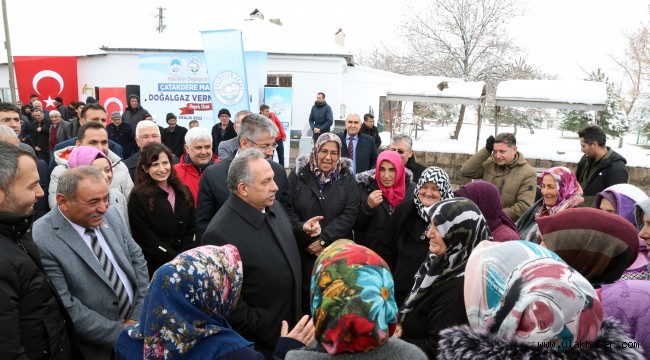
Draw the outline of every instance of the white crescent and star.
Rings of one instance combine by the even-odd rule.
[[[38,89],[38,84],[42,79],[47,77],[55,79],[59,84],[60,89],[56,95],[60,94],[64,87],[64,81],[61,75],[55,71],[49,70],[42,70],[35,75],[32,81],[33,87],[37,94],[41,95]],[[54,107],[55,100],[51,98],[51,94],[48,94],[48,99],[44,100],[46,104],[45,108],[50,107]]]
[[[124,111],[124,107],[122,101],[119,99],[115,97],[110,97],[112,98],[107,99],[104,104],[104,108],[107,109],[109,104],[114,103],[118,104],[121,113],[122,112]]]

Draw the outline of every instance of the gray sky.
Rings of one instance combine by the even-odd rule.
[[[333,35],[339,27],[346,33],[346,46],[354,53],[370,49],[380,41],[398,47],[399,23],[408,19],[403,0],[332,0],[324,1],[302,0],[240,0],[236,2],[159,0],[113,0],[109,2],[74,0],[57,1],[34,0],[28,1],[8,0],[11,40],[15,55],[75,55],[94,51],[101,45],[120,46],[121,41],[138,39],[146,47],[148,37],[160,36],[155,33],[157,6],[165,7],[167,31],[162,35],[180,37],[221,26],[245,17],[256,7],[268,18],[280,18],[287,29],[294,29],[313,41],[333,41]],[[511,24],[512,33],[520,44],[527,49],[529,62],[540,67],[545,72],[557,74],[562,78],[584,78],[581,67],[589,71],[599,67],[611,72],[612,64],[606,54],[621,54],[623,47],[622,32],[636,29],[639,23],[649,18],[647,0],[530,0],[529,12],[522,18],[517,19]],[[6,53],[0,54],[0,61],[6,61]],[[0,28],[0,34],[4,40],[4,31]]]

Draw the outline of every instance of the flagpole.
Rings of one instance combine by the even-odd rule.
[[[6,0],[1,0],[2,4],[3,21],[4,25],[5,37],[5,47],[7,51],[8,65],[9,78],[9,82],[11,98],[11,102],[16,102],[16,90],[15,81],[14,66],[11,48],[8,19],[7,14]],[[2,100],[7,101],[7,98]]]

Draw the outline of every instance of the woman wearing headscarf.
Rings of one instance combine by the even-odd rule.
[[[302,272],[302,308],[303,314],[309,314],[310,275],[316,258],[322,250],[336,240],[342,238],[352,238],[352,229],[357,219],[359,208],[359,194],[352,169],[352,163],[350,159],[341,157],[341,141],[337,135],[330,133],[323,133],[317,140],[310,154],[304,155],[297,159],[295,170],[288,175],[288,198],[285,208],[292,222],[293,230],[301,254]],[[305,222],[317,216],[322,216],[320,227],[321,231],[319,237],[314,237],[303,230]]]
[[[568,210],[540,220],[539,225],[544,245],[553,251],[567,263],[583,275],[597,290],[605,311],[605,315],[614,317],[620,321],[625,329],[646,349],[650,349],[650,323],[647,316],[650,303],[643,294],[647,294],[650,289],[646,284],[647,280],[638,281],[632,280],[619,280],[624,272],[637,259],[638,249],[638,235],[635,227],[627,220],[620,216],[591,208],[580,208]]]
[[[181,183],[172,164],[172,153],[163,143],[153,142],[146,145],[141,151],[136,170],[136,183],[128,200],[129,222],[133,237],[140,247],[146,260],[150,277],[158,267],[171,260],[179,253],[198,245],[194,239],[194,231],[195,223],[193,198],[187,186]]]
[[[479,242],[491,239],[489,228],[485,219],[476,205],[470,200],[463,198],[454,198],[437,202],[430,210],[430,221],[427,236],[429,240],[429,252],[414,277],[415,283],[404,304],[400,307],[399,316],[400,326],[395,335],[418,346],[432,359],[436,357],[438,350],[439,333],[446,328],[468,323],[463,302],[463,285],[467,262],[470,255]]]
[[[94,147],[86,146],[78,146],[73,149],[69,155],[67,165],[69,169],[75,168],[79,166],[88,165],[98,168],[103,173],[107,183],[110,185],[113,177],[112,164],[108,157],[100,150]],[[110,206],[115,207],[120,215],[128,226],[128,215],[127,202],[122,192],[109,187],[109,192]]]
[[[569,208],[574,208],[580,206],[584,201],[582,189],[574,173],[568,168],[559,166],[548,169],[541,174],[540,181],[541,193],[542,197],[531,206],[519,219],[516,224],[522,239],[539,243],[539,233],[536,220],[539,218],[551,215]]]
[[[411,182],[412,174],[410,170],[406,169],[398,152],[386,150],[379,154],[376,164],[376,168],[357,174],[356,178],[360,194],[361,204],[357,221],[355,225],[355,241],[360,244],[376,251],[379,240],[383,235],[384,230],[396,208],[400,203],[412,201],[415,185]]]
[[[243,272],[240,254],[234,245],[227,245],[219,247],[208,245],[189,250],[180,254],[168,263],[160,267],[155,273],[145,296],[139,323],[126,328],[119,336],[115,349],[117,359],[256,359],[263,360],[264,356],[253,349],[252,344],[232,329],[226,318],[236,306],[243,281]],[[282,359],[288,350],[303,346],[313,341],[313,326],[306,316],[289,334],[287,323],[282,324],[282,336],[279,341],[274,354],[275,359]]]
[[[637,229],[639,230],[639,237],[644,240],[647,246],[650,246],[650,199],[646,199],[636,204],[635,209]],[[649,266],[650,269],[650,263]]]
[[[610,213],[620,215],[630,222],[633,226],[637,227],[637,223],[635,213],[635,204],[648,199],[648,196],[640,189],[630,184],[618,184],[609,187],[596,195],[593,207]],[[648,279],[648,250],[644,240],[639,237],[639,250],[635,262],[622,274],[621,279]]]
[[[427,359],[426,355],[415,346],[391,336],[396,327],[398,309],[394,298],[392,277],[387,265],[375,252],[350,240],[342,239],[335,242],[324,250],[316,261],[311,279],[311,307],[312,317],[315,324],[315,333],[318,344],[315,348],[306,348],[290,351],[285,359],[303,360],[335,358],[340,359]]]
[[[387,263],[392,271],[395,283],[395,295],[398,306],[402,304],[413,285],[413,276],[427,256],[429,244],[426,236],[429,219],[427,211],[436,203],[442,200],[453,198],[449,177],[443,169],[438,167],[430,167],[424,170],[413,192],[413,201],[403,202],[396,207],[377,245],[377,252]]]
[[[454,194],[455,196],[468,198],[476,204],[487,221],[494,241],[502,242],[512,240],[519,240],[520,238],[517,227],[504,210],[497,187],[491,183],[480,180],[472,182],[460,187]]]
[[[485,241],[476,247],[467,262],[464,299],[469,324],[450,328],[441,333],[439,359],[488,359],[492,360],[533,359],[642,359],[641,350],[621,346],[633,344],[632,340],[615,320],[604,319],[603,309],[595,291],[588,281],[555,254],[531,242],[515,241],[500,243]]]

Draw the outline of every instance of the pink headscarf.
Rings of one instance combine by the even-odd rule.
[[[551,215],[568,208],[572,208],[577,207],[584,202],[583,191],[574,173],[566,167],[559,166],[550,168],[542,173],[540,179],[540,187],[545,175],[551,175],[556,183],[558,191],[558,197],[556,203],[549,209],[549,215]],[[542,205],[537,213],[537,217],[546,209],[546,205]]]
[[[375,178],[377,184],[383,195],[388,201],[390,205],[394,207],[401,203],[405,196],[406,189],[405,176],[405,168],[402,159],[398,153],[394,151],[387,150],[380,153],[377,159],[376,165]],[[395,166],[396,172],[395,180],[392,187],[386,187],[381,184],[380,166],[383,161],[387,161]]]
[[[69,155],[67,164],[70,169],[81,166],[86,165],[91,165],[94,160],[98,158],[105,158],[108,162],[112,173],[112,164],[108,157],[100,150],[94,147],[86,146],[79,146],[75,147]]]

